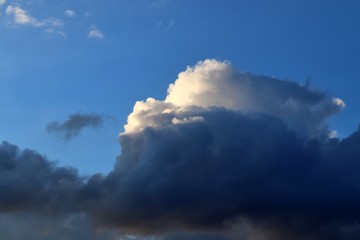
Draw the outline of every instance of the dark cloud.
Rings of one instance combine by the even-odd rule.
[[[120,240],[117,231],[98,228],[99,227],[94,226],[90,219],[83,214],[74,214],[63,216],[56,216],[46,217],[37,215],[33,213],[27,214],[11,213],[13,214],[2,214],[0,217],[0,223],[1,239],[10,240],[17,240],[21,239],[32,240],[77,240],[81,239],[92,240]]]
[[[180,80],[171,87],[167,100],[161,101],[150,98],[143,102],[137,102],[120,137],[121,153],[118,157],[113,170],[107,175],[96,174],[87,178],[81,178],[74,169],[62,167],[31,150],[20,151],[17,147],[5,142],[0,145],[0,211],[6,221],[23,223],[16,216],[34,216],[34,225],[41,217],[54,219],[48,226],[52,230],[39,239],[80,239],[111,239],[117,235],[128,240],[240,240],[354,240],[360,238],[360,129],[345,139],[329,138],[326,119],[344,107],[343,101],[318,90],[312,90],[305,86],[277,79],[238,73],[226,64],[208,61],[179,75]],[[77,134],[84,124],[76,125],[69,120],[57,126],[71,125],[70,137]],[[235,96],[233,90],[244,88],[250,92],[245,98]],[[196,82],[189,93],[186,89],[192,81]],[[189,98],[177,98],[181,93],[188,94]],[[221,85],[221,78],[231,87]],[[18,236],[7,231],[6,236]],[[219,98],[223,93],[230,93],[223,98]],[[69,230],[64,223],[71,223]],[[98,229],[105,229],[100,236]],[[213,82],[210,88],[205,82]],[[0,221],[0,229],[6,223]]]
[[[77,210],[77,202],[76,197],[77,193],[83,184],[83,179],[79,177],[75,169],[68,167],[58,167],[55,162],[50,161],[45,157],[32,150],[28,150],[20,151],[17,146],[4,142],[0,146],[0,212],[35,211],[39,211],[48,214],[61,214]]]
[[[104,122],[104,116],[99,115],[95,114],[87,114],[77,113],[69,116],[67,120],[61,123],[62,122],[55,121],[48,124],[46,130],[50,133],[59,133],[64,139],[65,140],[69,140],[74,137],[78,135],[84,128],[97,128],[101,127]]]
[[[196,114],[203,117],[204,121],[153,128],[148,128],[140,132],[120,136],[122,153],[119,157],[114,171],[101,181],[103,186],[88,184],[89,189],[101,189],[104,193],[97,192],[98,200],[95,205],[102,207],[93,213],[101,222],[142,232],[169,231],[179,229],[203,231],[216,229],[220,230],[243,219],[256,230],[270,232],[275,236],[264,239],[287,239],[340,239],[354,239],[352,235],[360,237],[360,229],[356,228],[360,215],[360,189],[359,183],[360,155],[360,133],[358,132],[343,140],[331,139],[325,142],[312,139],[303,140],[279,118],[261,114],[248,115],[219,108],[213,108]],[[343,230],[347,228],[352,229],[348,234]]]

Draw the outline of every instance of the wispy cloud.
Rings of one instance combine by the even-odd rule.
[[[67,36],[65,32],[60,30],[58,30],[51,28],[47,28],[49,29],[45,29],[45,33],[47,34],[49,38],[59,37],[62,38],[67,39]]]
[[[0,6],[6,3],[6,0],[0,0]]]
[[[163,6],[169,1],[167,0],[155,0],[157,1],[152,1],[154,2],[150,5],[153,7],[158,8]]]
[[[76,16],[76,14],[74,10],[68,9],[69,10],[65,10],[64,13],[66,16],[71,18]]]
[[[91,39],[103,39],[105,36],[103,32],[94,25],[92,25],[87,37]]]
[[[59,19],[52,17],[42,20],[40,20],[30,15],[28,11],[18,6],[9,5],[6,9],[5,11],[6,15],[13,17],[12,21],[14,24],[25,25],[36,27],[47,26],[54,26],[58,27],[63,25],[63,22]]]
[[[157,27],[161,29],[167,30],[173,28],[175,25],[175,21],[172,19],[168,20],[170,21],[160,21],[157,23]]]

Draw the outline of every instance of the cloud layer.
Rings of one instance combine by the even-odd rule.
[[[112,171],[106,175],[94,175],[86,179],[80,177],[74,169],[60,167],[34,151],[27,150],[21,151],[14,145],[3,143],[0,147],[0,184],[2,191],[0,198],[0,209],[3,214],[29,214],[36,212],[42,216],[58,216],[65,218],[72,216],[82,216],[81,221],[93,221],[96,227],[115,229],[126,239],[197,240],[201,239],[222,240],[279,240],[359,239],[360,201],[359,171],[360,147],[360,130],[344,139],[329,138],[328,118],[340,111],[345,105],[342,100],[315,89],[292,82],[241,72],[235,69],[230,63],[213,60],[206,60],[180,73],[177,80],[170,86],[165,100],[148,99],[136,103],[124,131],[119,137],[121,152]],[[74,124],[71,116],[67,122],[54,124],[72,136],[86,124]],[[104,231],[105,235],[95,239],[111,239],[115,233]],[[73,234],[68,239],[77,239],[79,235]],[[83,231],[89,233],[88,224]]]

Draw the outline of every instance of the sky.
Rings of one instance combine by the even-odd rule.
[[[359,154],[360,97],[358,93],[360,69],[357,65],[360,61],[359,0],[256,0],[252,1],[234,0],[103,0],[50,1],[42,0],[0,0],[0,130],[1,135],[0,156],[0,228],[4,239],[46,239],[197,240],[205,239],[216,240],[358,239],[360,211],[356,203],[360,198],[357,173]]]

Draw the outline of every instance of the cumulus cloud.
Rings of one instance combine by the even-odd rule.
[[[168,89],[168,94],[164,100],[149,99],[136,103],[124,131],[119,136],[121,151],[112,171],[106,175],[96,174],[85,179],[79,176],[74,169],[61,167],[35,152],[28,150],[20,151],[16,146],[6,143],[0,144],[0,186],[3,192],[0,196],[0,211],[4,214],[29,214],[36,212],[43,216],[84,216],[80,222],[93,221],[94,228],[116,229],[123,239],[156,240],[198,240],[202,239],[221,240],[276,240],[280,239],[305,240],[331,239],[354,240],[360,238],[360,187],[359,183],[360,130],[341,140],[335,137],[329,138],[331,131],[326,125],[327,119],[346,106],[342,100],[315,89],[292,82],[237,71],[230,63],[211,60],[206,60],[186,69]],[[76,232],[67,239],[79,239]]]
[[[326,123],[327,119],[341,110],[346,104],[339,98],[332,98],[325,93],[308,87],[299,85],[298,83],[262,76],[253,75],[249,73],[237,71],[229,62],[219,62],[215,60],[207,60],[199,63],[194,67],[188,67],[186,71],[180,73],[174,84],[170,84],[167,97],[164,101],[160,101],[150,98],[144,102],[140,101],[135,104],[134,111],[129,115],[128,124],[124,127],[127,132],[134,131],[138,131],[150,126],[163,125],[172,123],[171,119],[158,121],[163,111],[175,118],[177,113],[191,113],[191,109],[197,107],[197,108],[220,107],[235,111],[239,111],[250,114],[256,112],[260,112],[281,118],[283,120],[296,131],[307,137],[318,137],[328,135],[328,131]]]
[[[25,25],[36,27],[47,26],[52,26],[59,27],[63,25],[62,21],[56,18],[51,17],[43,20],[40,20],[36,18],[31,16],[26,10],[18,6],[9,5],[6,9],[6,14],[13,17],[13,22],[14,24]]]
[[[75,17],[76,14],[74,10],[68,9],[64,11],[64,14],[68,17],[73,18],[71,17]]]
[[[94,25],[91,28],[91,29],[88,34],[87,37],[91,39],[103,39],[105,36],[103,32]]]
[[[78,113],[70,115],[66,121],[62,122],[55,121],[48,124],[46,130],[50,133],[59,133],[64,139],[65,140],[69,140],[76,136],[85,128],[97,128],[101,127],[104,121],[104,116],[99,115],[95,114],[87,114]]]
[[[28,150],[20,151],[17,146],[4,142],[0,146],[0,185],[1,189],[0,202],[0,212],[35,211],[52,214],[61,214],[70,210],[75,210],[76,194],[82,185],[82,180],[77,174],[75,169],[64,167],[57,167],[56,163],[50,161],[45,157],[32,150]]]

